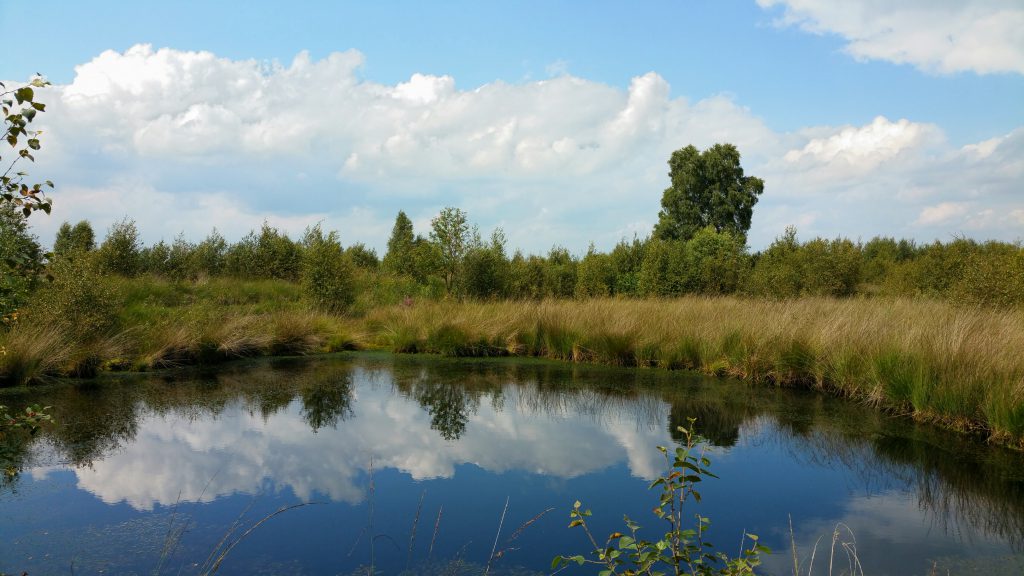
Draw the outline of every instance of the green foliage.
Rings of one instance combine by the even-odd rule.
[[[135,277],[141,270],[142,265],[141,252],[141,246],[138,230],[133,220],[125,218],[110,227],[106,238],[98,250],[99,264],[104,272],[116,274],[127,277]]]
[[[776,298],[789,298],[801,296],[829,296],[842,297],[854,294],[860,283],[863,258],[860,247],[845,239],[826,240],[817,238],[804,244],[798,242],[795,228],[788,227],[785,234],[773,242],[766,251],[759,255],[753,268],[747,287],[749,293]]]
[[[105,278],[96,255],[91,253],[78,253],[70,256],[56,258],[49,268],[49,272],[53,279],[41,295],[45,303],[32,309],[33,318],[38,318],[40,323],[62,327],[65,333],[79,341],[89,341],[112,333],[116,328],[120,302],[109,278]]]
[[[580,261],[577,269],[578,273],[575,291],[576,298],[582,298],[608,296],[613,293],[616,282],[615,270],[612,258],[610,255],[597,252],[592,242],[585,256]]]
[[[638,294],[639,275],[645,253],[645,243],[634,236],[632,242],[628,242],[624,239],[619,242],[610,253],[610,258],[614,276],[613,293],[622,295],[633,296]]]
[[[264,221],[258,236],[255,232],[251,232],[238,242],[227,249],[225,257],[225,266],[228,274],[238,278],[254,279],[261,278],[275,278],[295,281],[299,279],[301,264],[300,246]]]
[[[685,243],[661,240],[653,237],[646,245],[637,280],[637,295],[645,297],[664,297],[674,295],[678,293],[674,285],[676,280],[672,273],[673,250],[685,246]]]
[[[45,111],[45,104],[36,101],[35,89],[49,87],[49,82],[37,75],[26,85],[9,91],[4,84],[0,82],[0,102],[4,118],[3,139],[15,150],[14,157],[6,167],[0,178],[0,206],[11,206],[28,218],[34,210],[42,210],[49,215],[51,208],[51,201],[46,198],[43,192],[43,185],[53,188],[53,184],[48,180],[43,183],[28,184],[23,180],[28,174],[22,170],[14,171],[17,164],[23,160],[34,162],[34,152],[40,150],[40,132],[27,129],[38,113]]]
[[[186,240],[183,234],[179,234],[169,248],[166,263],[166,273],[169,278],[173,280],[195,280],[198,272],[194,258],[195,245]]]
[[[447,294],[448,288],[441,275],[442,267],[442,252],[438,245],[418,235],[413,244],[410,257],[410,267],[412,276],[420,285],[428,285],[439,283]]]
[[[43,266],[43,253],[36,237],[29,232],[26,217],[23,212],[11,204],[2,204],[0,208],[0,316],[6,324],[12,321],[17,310],[31,300],[39,282],[40,273]]]
[[[355,266],[361,269],[374,270],[381,266],[375,250],[367,247],[362,243],[356,243],[345,249],[345,253]]]
[[[495,299],[505,296],[508,290],[508,281],[510,273],[510,263],[505,252],[506,239],[502,230],[498,228],[492,235],[490,245],[475,245],[468,250],[464,258],[462,285],[462,293],[469,297],[481,299]]]
[[[904,239],[898,241],[893,238],[875,237],[863,245],[861,250],[863,259],[862,270],[862,281],[873,287],[883,283],[899,264],[906,262],[916,256],[917,248],[913,241]]]
[[[510,297],[517,299],[538,299],[543,297],[545,293],[544,285],[545,271],[545,262],[543,258],[535,255],[525,256],[517,250],[510,261],[511,277],[508,288]]]
[[[565,248],[555,245],[550,251],[544,264],[543,284],[545,296],[556,298],[570,298],[574,295],[577,278],[577,262]]]
[[[72,227],[70,223],[64,222],[57,231],[53,249],[54,254],[58,256],[64,256],[76,251],[87,252],[95,249],[95,234],[91,225],[88,221],[82,220]]]
[[[765,185],[760,178],[745,175],[740,163],[740,152],[731,144],[717,144],[702,153],[691,145],[673,152],[669,161],[671,186],[664,191],[659,219],[653,233],[656,237],[666,240],[689,240],[701,229],[710,226],[717,231],[728,231],[744,239],[750,227],[754,207]]]
[[[753,575],[760,564],[762,554],[770,554],[770,549],[759,543],[756,535],[744,533],[742,542],[751,541],[751,546],[734,559],[716,549],[705,537],[711,521],[698,513],[693,514],[694,522],[690,527],[685,509],[689,501],[700,503],[701,494],[697,487],[706,478],[716,478],[709,470],[710,462],[705,453],[705,440],[692,431],[695,420],[690,418],[688,427],[679,427],[683,444],[672,451],[665,447],[657,447],[664,455],[670,471],[653,482],[651,488],[660,488],[659,504],[652,510],[658,519],[667,522],[668,530],[656,540],[647,540],[640,537],[641,525],[625,516],[626,532],[613,532],[600,545],[587,524],[591,513],[576,500],[570,513],[570,528],[579,527],[586,535],[593,549],[590,555],[557,556],[552,562],[552,570],[570,564],[601,566],[600,576],[631,575],[687,574],[695,576],[723,575],[728,576]]]
[[[748,270],[749,260],[742,237],[730,231],[717,231],[709,226],[699,231],[687,243],[685,270],[687,292],[712,295],[735,293]]]
[[[303,241],[303,251],[301,281],[303,293],[317,308],[332,312],[345,312],[355,300],[355,286],[353,278],[354,266],[347,254],[343,252],[339,242],[337,233],[333,231],[324,236],[319,223],[306,231]]]
[[[462,271],[463,259],[473,240],[466,213],[460,209],[448,206],[444,208],[431,222],[430,240],[438,249],[440,255],[439,268],[447,291],[450,295],[456,286]]]
[[[399,211],[390,237],[387,246],[387,251],[381,266],[387,271],[398,274],[409,275],[415,275],[415,261],[413,253],[415,243],[413,225],[411,221],[403,211]]]
[[[217,230],[213,229],[209,235],[201,242],[197,244],[192,252],[192,266],[197,276],[215,277],[223,273],[225,266],[227,243]]]

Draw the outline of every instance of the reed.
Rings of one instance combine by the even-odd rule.
[[[912,300],[802,298],[798,300],[774,301],[728,297],[686,297],[669,300],[592,299],[583,301],[421,302],[412,307],[398,306],[373,310],[361,320],[371,343],[400,352],[432,351],[455,356],[489,355],[499,348],[506,353],[603,364],[697,370],[708,374],[739,377],[756,383],[814,388],[861,401],[961,431],[984,432],[993,440],[1024,448],[1024,354],[1024,312],[1018,309],[1001,310],[953,306],[940,301]]]

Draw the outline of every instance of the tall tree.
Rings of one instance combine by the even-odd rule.
[[[82,220],[72,227],[70,223],[64,222],[60,227],[56,235],[53,249],[54,255],[68,255],[75,252],[87,252],[95,249],[95,234],[89,221]]]
[[[653,235],[664,240],[689,240],[701,229],[711,225],[718,232],[732,232],[744,240],[751,224],[753,208],[764,188],[764,181],[754,176],[745,176],[740,163],[740,152],[731,144],[716,144],[703,153],[691,145],[673,152],[669,161],[671,186],[664,191],[657,225]]]
[[[395,273],[411,275],[415,264],[413,256],[413,251],[415,243],[413,225],[411,221],[403,211],[399,211],[390,237],[387,246],[387,250],[382,265],[385,270]]]
[[[431,222],[432,229],[430,235],[431,242],[439,248],[441,270],[447,293],[451,293],[459,276],[465,254],[470,246],[472,237],[466,213],[460,209],[453,207],[446,207]]]

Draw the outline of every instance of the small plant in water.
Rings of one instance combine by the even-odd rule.
[[[668,523],[668,530],[657,540],[643,540],[639,533],[641,526],[626,516],[625,521],[628,533],[615,532],[608,536],[603,546],[598,544],[586,522],[591,513],[576,500],[570,513],[570,528],[579,527],[584,531],[593,548],[590,559],[584,555],[558,556],[552,561],[552,570],[573,563],[581,565],[592,564],[602,567],[599,576],[663,575],[667,574],[699,576],[718,575],[734,576],[755,574],[754,569],[761,564],[760,554],[770,554],[770,549],[759,543],[757,535],[744,533],[742,543],[750,541],[751,546],[732,559],[726,553],[717,551],[704,537],[710,525],[709,519],[696,513],[694,526],[684,524],[690,514],[683,514],[687,500],[699,502],[702,497],[697,487],[704,477],[717,478],[709,471],[710,461],[705,452],[706,445],[694,430],[695,419],[690,418],[688,427],[679,427],[684,443],[673,452],[662,446],[657,447],[664,455],[670,470],[651,484],[650,488],[660,487],[661,493],[654,515]]]

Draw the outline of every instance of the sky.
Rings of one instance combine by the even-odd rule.
[[[53,215],[32,215],[32,227],[46,245],[61,222],[88,219],[100,235],[125,216],[136,222],[146,244],[183,235],[197,242],[215,227],[231,242],[267,222],[297,237],[313,223],[339,231],[343,244],[362,242],[382,253],[398,210],[404,210],[424,236],[432,219],[445,205],[463,208],[484,236],[501,226],[513,247],[540,254],[559,244],[580,255],[590,244],[607,251],[620,239],[647,236],[656,221],[672,151],[692,144],[702,149],[723,141],[738,146],[746,173],[766,181],[747,241],[760,250],[794,224],[801,239],[841,236],[863,241],[880,234],[926,242],[964,237],[1016,241],[1024,238],[1024,5],[1018,0],[746,0],[348,2],[143,2],[34,2],[29,19],[22,3],[0,0],[0,26],[27,30],[5,48],[0,77],[9,87],[42,72],[54,85],[38,93],[47,108],[34,125],[44,131],[29,179],[55,181]]]

